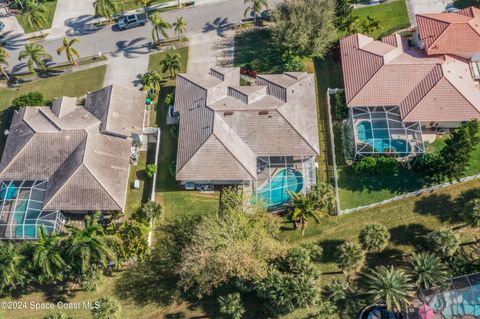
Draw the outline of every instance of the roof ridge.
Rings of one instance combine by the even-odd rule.
[[[87,170],[92,176],[106,192],[109,196],[118,206],[120,210],[122,209],[120,204],[118,202],[109,191],[105,186],[105,185],[100,182],[100,181],[90,169],[86,164],[84,161],[81,166],[84,166]]]
[[[60,131],[63,129],[57,125],[54,121],[47,116],[45,112],[42,108],[42,107],[38,109],[42,116],[48,120],[50,122]],[[47,107],[49,110],[51,109]],[[35,130],[34,131],[37,133]]]
[[[280,110],[280,108],[290,105],[287,103],[286,103],[276,109],[274,110],[277,111],[280,115],[281,117],[285,119],[285,120],[296,133],[300,136],[315,153],[320,153],[318,152],[317,152],[308,140],[306,140],[304,136],[298,130],[285,116]],[[317,116],[317,122],[318,120],[318,114]],[[316,105],[316,100],[315,103]]]
[[[477,112],[480,116],[480,110],[477,109],[472,103],[463,93],[459,91],[455,85],[446,77],[444,75],[445,80],[460,94]]]
[[[427,50],[433,47],[436,43],[442,36],[451,26],[452,24],[449,23],[447,27],[444,29],[443,30],[436,38],[426,50]]]

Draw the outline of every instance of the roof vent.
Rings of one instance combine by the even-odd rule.
[[[270,113],[267,111],[260,111],[259,110],[258,115],[267,115]]]
[[[226,111],[225,113],[224,111],[224,116],[229,116],[233,115],[233,111]]]

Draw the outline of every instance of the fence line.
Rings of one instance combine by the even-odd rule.
[[[327,123],[329,131],[332,157],[334,174],[334,182],[336,202],[336,213],[341,215],[340,201],[339,196],[338,177],[336,161],[335,147],[334,138],[332,118],[331,113],[330,94],[338,92],[341,89],[335,89],[327,88],[327,105],[328,119]]]
[[[397,201],[419,195],[439,189],[448,187],[456,184],[474,180],[480,178],[480,174],[470,176],[458,179],[458,180],[446,182],[403,194],[378,202],[367,205],[360,206],[348,209],[342,210],[341,211],[340,204],[337,169],[336,160],[333,127],[331,112],[330,98],[330,94],[335,93],[342,90],[337,88],[333,89],[329,88],[328,87],[327,92],[328,118],[329,116],[328,122],[330,133],[330,137],[332,148],[332,156],[334,171],[334,178],[336,201],[337,210],[337,214],[341,215],[377,207]]]
[[[147,134],[152,134],[152,135],[156,133],[156,140],[155,161],[155,165],[158,165],[158,160],[160,148],[160,142],[161,132],[160,128],[145,128],[144,132]],[[152,187],[150,197],[150,201],[155,201],[156,187],[156,182],[158,173],[158,166],[157,168],[157,172],[153,174],[152,183]],[[149,230],[147,242],[148,242],[148,247],[150,248],[152,243],[153,227],[153,219],[151,219],[149,223]]]

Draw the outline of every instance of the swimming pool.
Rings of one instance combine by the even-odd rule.
[[[465,316],[469,315],[475,317],[480,316],[480,284],[477,284],[468,289],[451,291],[446,292],[435,295],[429,304],[435,312],[441,312],[442,315],[447,318],[452,318],[456,316]]]
[[[264,184],[257,189],[258,200],[260,200],[266,203],[268,207],[277,205],[285,203],[289,201],[290,197],[288,192],[294,192],[299,193],[303,188],[303,178],[302,173],[296,170],[290,169],[281,169]]]
[[[382,153],[389,153],[393,149],[395,153],[405,156],[411,153],[411,147],[409,143],[405,140],[401,139],[391,139],[389,132],[388,125],[385,120],[377,120],[373,121],[363,121],[357,124],[356,128],[357,134],[358,139],[362,142],[366,143],[372,146],[375,152]]]

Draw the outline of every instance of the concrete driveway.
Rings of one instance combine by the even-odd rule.
[[[416,25],[415,15],[419,13],[430,13],[443,12],[446,8],[447,4],[453,2],[450,0],[407,0],[407,5],[410,21],[412,25]]]
[[[46,39],[53,39],[65,36],[66,32],[72,29],[81,28],[87,23],[91,22],[93,20],[94,10],[94,0],[58,0],[57,2],[55,14],[50,32]]]
[[[6,28],[0,33],[0,36],[5,36],[6,34],[11,35],[24,35],[24,31],[22,27],[20,25],[15,17],[15,16],[8,14],[5,8],[0,8],[0,21],[5,24]]]

